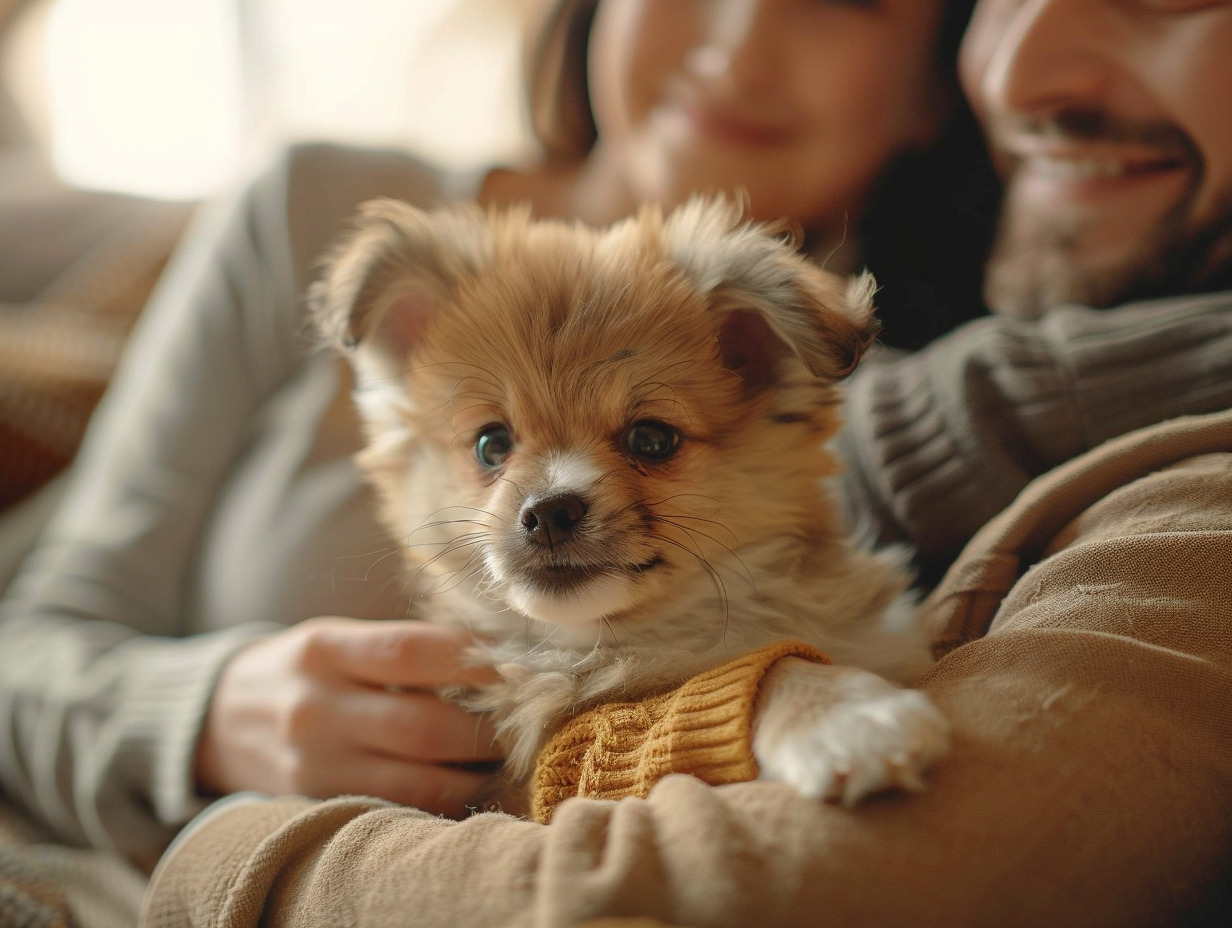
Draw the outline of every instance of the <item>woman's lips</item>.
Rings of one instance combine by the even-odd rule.
[[[781,144],[791,136],[790,130],[781,123],[769,121],[755,114],[728,106],[718,105],[697,97],[682,95],[675,103],[698,135],[716,142],[749,147],[763,147]]]

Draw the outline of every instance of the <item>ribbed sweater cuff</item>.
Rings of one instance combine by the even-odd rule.
[[[115,769],[98,777],[112,795],[98,800],[103,820],[96,823],[108,836],[94,835],[94,841],[109,841],[139,860],[152,850],[158,851],[174,830],[200,812],[212,797],[202,797],[196,790],[194,772],[197,743],[217,678],[230,658],[245,645],[270,633],[271,628],[253,625],[182,639],[154,639],[136,645],[146,652],[134,665],[123,710],[116,718],[118,747],[111,761]],[[154,833],[144,834],[141,825],[150,812],[141,810],[139,784],[144,785],[156,822]]]
[[[539,755],[533,780],[532,817],[543,823],[549,822],[558,804],[568,797],[616,799],[632,796],[645,797],[658,780],[671,773],[689,773],[712,785],[756,779],[759,770],[752,752],[753,704],[765,673],[779,659],[792,655],[823,663],[830,663],[825,655],[800,641],[775,642],[691,679],[674,690],[639,701],[602,705],[569,721]]]

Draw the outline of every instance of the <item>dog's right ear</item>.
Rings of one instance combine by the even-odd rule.
[[[478,208],[467,206],[428,212],[393,199],[378,199],[362,204],[351,231],[324,257],[322,275],[308,290],[309,311],[316,331],[328,342],[348,353],[355,364],[374,376],[396,376],[439,305],[448,298],[463,277],[475,273],[484,259],[484,216]]]

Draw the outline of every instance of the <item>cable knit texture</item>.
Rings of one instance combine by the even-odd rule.
[[[561,801],[574,796],[602,799],[645,797],[657,781],[671,773],[688,773],[712,785],[754,780],[760,772],[752,751],[750,721],[761,680],[775,662],[785,656],[797,656],[821,663],[830,663],[825,655],[805,643],[786,641],[771,644],[697,676],[675,690],[639,701],[604,705],[576,717],[563,727],[541,752],[534,775],[532,810],[533,819],[547,824]]]
[[[917,550],[930,579],[936,579],[974,532],[1009,504],[1032,479],[1111,438],[1179,415],[1217,412],[1232,406],[1232,293],[1221,293],[1131,304],[1111,311],[1064,305],[1033,321],[991,317],[970,323],[909,357],[882,350],[869,356],[848,384],[844,428],[834,444],[847,472],[838,487],[849,514],[875,531],[883,542],[904,542]]]

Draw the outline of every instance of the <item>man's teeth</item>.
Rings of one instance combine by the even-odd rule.
[[[1115,160],[1036,157],[1030,160],[1032,171],[1045,177],[1059,180],[1078,181],[1091,179],[1120,177],[1130,172],[1126,162]]]

